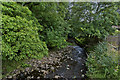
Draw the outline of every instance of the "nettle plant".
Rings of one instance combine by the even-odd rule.
[[[38,26],[40,29],[40,26],[42,31],[42,26],[39,24],[37,20],[34,16],[32,18],[32,12],[26,7],[22,7],[24,6],[19,5],[16,3],[1,3],[4,5],[1,7],[5,9],[3,9],[2,22],[2,52],[3,60],[9,59],[7,60],[13,60],[13,59],[17,61],[22,59],[31,58],[39,58],[48,53],[48,49],[47,48],[46,43],[41,41],[38,34]]]

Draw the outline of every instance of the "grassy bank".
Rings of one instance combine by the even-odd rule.
[[[106,39],[106,41],[100,42],[98,44],[93,47],[92,48],[88,53],[88,56],[86,64],[88,68],[87,75],[89,78],[94,79],[96,78],[99,79],[97,78],[102,79],[120,79],[120,69],[119,62],[120,56],[118,52],[119,51],[114,48],[116,47],[117,49],[119,45],[118,45],[120,42],[118,38],[119,38],[118,33],[120,32],[115,32],[115,33],[112,37],[111,35],[107,37],[109,38]]]

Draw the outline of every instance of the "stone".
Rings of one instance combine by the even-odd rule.
[[[58,68],[61,66],[56,66]]]
[[[13,75],[13,80],[16,80],[16,75]]]
[[[11,76],[6,77],[10,79],[13,77]]]
[[[58,78],[61,77],[57,75],[53,78]]]
[[[48,64],[46,64],[45,67],[47,70],[49,68]]]
[[[49,72],[45,70],[42,70],[40,71],[44,73],[42,74],[47,74]]]
[[[35,71],[33,70],[32,68],[31,72]]]
[[[42,61],[38,61],[39,65],[41,62]]]
[[[36,64],[32,65],[35,67],[38,67],[38,65]]]
[[[82,74],[82,78],[83,77],[86,75]]]
[[[29,70],[28,66],[25,70],[25,71],[29,71]]]
[[[27,72],[23,73],[26,75],[27,75]]]
[[[67,70],[71,69],[67,67]]]
[[[39,71],[39,68],[36,68],[37,71]]]
[[[49,58],[50,61],[53,59]]]
[[[37,79],[40,79],[40,77],[37,77]]]
[[[32,77],[28,76],[27,79],[30,79]]]
[[[34,77],[35,76],[30,77],[33,79]]]
[[[66,65],[69,67],[71,65]]]
[[[84,65],[83,63],[82,65]]]
[[[42,63],[41,68],[45,68],[45,67]]]
[[[82,68],[81,71],[82,72],[83,72]]]
[[[54,67],[51,67],[51,70],[54,70]]]

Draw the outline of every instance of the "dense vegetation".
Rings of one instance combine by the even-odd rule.
[[[89,45],[93,45],[93,43],[98,43],[99,41],[103,41],[107,36],[113,34],[115,30],[110,26],[115,25],[120,25],[120,16],[119,11],[120,7],[120,3],[81,3],[64,3],[60,2],[56,3],[43,3],[23,2],[2,2],[2,52],[3,60],[13,60],[17,61],[26,59],[31,58],[40,58],[48,54],[48,50],[53,48],[58,49],[66,47],[69,43],[66,41],[70,38],[73,38],[77,44],[81,46],[86,47]],[[103,53],[107,53],[107,47],[103,46],[106,45],[103,43],[94,49],[94,52],[90,52],[88,58],[88,62],[87,64],[89,69],[88,76],[93,77],[99,76],[99,78],[112,78],[117,76],[117,72],[114,70],[118,69],[118,67],[117,62],[111,62],[112,61],[111,57],[106,56],[109,54],[105,54]],[[106,65],[109,63],[110,62],[110,65]]]
[[[75,3],[73,7],[72,12],[72,17],[70,21],[72,29],[73,29],[72,34],[78,42],[79,43],[84,45],[87,44],[92,41],[94,42],[98,41],[97,42],[101,40],[102,38],[102,40],[107,36],[113,32],[114,32],[114,28],[113,30],[111,26],[114,25],[118,25],[118,21],[120,17],[119,18],[119,14],[120,13],[116,12],[118,8],[117,3]]]
[[[107,42],[102,42],[101,44],[101,42],[96,46],[95,47],[95,48],[92,52],[91,50],[87,59],[87,62],[86,63],[88,67],[87,76],[91,77],[92,78],[107,78],[111,79],[116,78],[120,78],[119,74],[120,74],[119,66],[118,62],[119,64],[119,58],[120,56],[117,51],[116,51],[109,46]]]
[[[21,5],[14,3],[3,3],[2,23],[2,46],[3,44],[2,48],[3,60],[5,59],[12,60],[14,59],[18,61],[19,60],[24,59],[30,57],[36,58],[37,57],[42,57],[42,55],[44,55],[48,53],[47,50],[48,50],[46,45],[45,42],[42,42],[39,37],[38,32],[38,28],[42,30],[42,26],[38,23],[37,19],[33,16],[32,17],[32,12],[27,8],[29,7],[22,7]]]

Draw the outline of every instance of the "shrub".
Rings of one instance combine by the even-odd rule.
[[[46,41],[46,42],[48,46],[48,48],[59,48],[57,49],[63,48],[67,46],[66,37],[64,37],[62,36],[63,32],[62,34],[63,31],[57,30],[52,30],[54,29],[51,30],[49,29],[45,32],[47,32]]]
[[[118,53],[113,52],[115,53],[111,52],[107,52],[109,51],[108,48],[107,43],[105,42],[101,42],[103,43],[99,43],[94,50],[93,52],[92,50],[88,56],[86,64],[88,68],[87,75],[88,77],[93,78],[117,78],[119,77],[118,72],[119,69],[117,68],[119,67],[118,62],[118,56],[116,55],[115,54],[117,54]],[[110,54],[114,54],[116,57],[116,60],[114,56],[110,56]]]
[[[68,24],[66,20],[65,21],[63,17],[61,17],[61,15],[65,15],[65,13],[63,13],[59,14],[59,13],[61,10],[61,9],[59,10],[58,11],[58,7],[62,7],[62,9],[66,9],[63,7],[65,6],[61,6],[55,3],[31,3],[28,5],[31,10],[42,26],[44,26],[43,29],[43,31],[41,31],[38,33],[43,35],[40,35],[40,38],[44,41],[45,41],[48,46],[48,48],[61,48],[65,47],[66,43],[66,39],[70,29]]]
[[[42,57],[42,56],[47,54],[48,52],[48,50],[45,42],[43,42],[39,39],[38,30],[38,26],[40,29],[40,26],[42,31],[42,27],[38,22],[37,20],[34,16],[33,17],[31,12],[27,7],[23,7],[19,5],[16,3],[1,3],[4,5],[1,7],[5,8],[3,9],[2,22],[2,46],[3,44],[2,49],[2,55],[4,60],[9,59],[7,60],[12,60],[14,59],[18,61],[19,60],[29,58],[29,57],[34,58]]]

